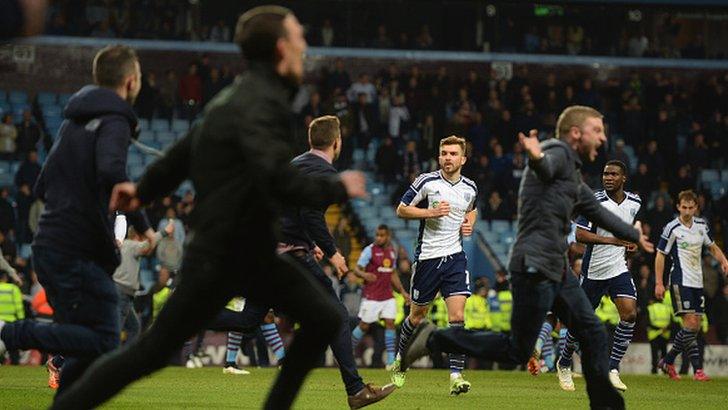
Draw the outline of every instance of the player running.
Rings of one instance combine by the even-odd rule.
[[[376,231],[374,243],[367,246],[362,252],[355,269],[355,274],[364,279],[363,297],[358,315],[361,323],[352,331],[352,343],[354,348],[359,344],[362,338],[368,331],[371,324],[382,319],[385,324],[385,343],[387,354],[387,369],[390,371],[395,358],[395,348],[396,336],[394,323],[397,313],[396,302],[393,295],[392,288],[409,300],[409,294],[404,290],[398,274],[395,270],[395,264],[397,260],[397,253],[390,241],[390,228],[386,225],[379,225]]]
[[[637,292],[626,262],[626,251],[635,251],[638,245],[615,238],[609,231],[597,226],[583,217],[579,217],[576,222],[577,226],[576,237],[577,241],[587,245],[582,264],[581,286],[594,309],[598,306],[603,295],[609,294],[619,313],[620,321],[615,330],[609,364],[609,380],[617,390],[626,391],[627,387],[619,378],[619,365],[633,337],[637,311]],[[595,197],[601,205],[626,223],[635,224],[641,205],[641,200],[638,195],[624,191],[627,174],[626,165],[618,160],[607,161],[601,177],[604,189],[595,193]],[[566,340],[556,365],[561,389],[568,391],[575,391],[571,370],[572,358],[577,343],[574,335],[567,331]]]
[[[681,352],[687,352],[694,371],[694,381],[710,381],[709,377],[703,371],[702,360],[696,340],[704,310],[704,302],[702,262],[702,250],[704,245],[720,264],[722,272],[728,275],[728,262],[723,252],[715,243],[710,235],[709,228],[705,219],[694,216],[697,211],[697,197],[693,191],[687,190],[679,193],[677,209],[680,215],[665,226],[658,245],[655,261],[655,297],[659,300],[663,299],[665,292],[663,277],[666,254],[672,258],[672,268],[670,274],[671,297],[674,313],[682,318],[682,327],[675,336],[674,345],[665,357],[658,362],[658,366],[673,380],[681,379],[674,367],[674,360]]]
[[[398,352],[402,352],[413,331],[425,317],[430,305],[438,291],[442,294],[447,306],[449,326],[455,328],[464,328],[464,309],[467,297],[471,294],[469,286],[469,274],[466,269],[466,256],[462,248],[462,237],[471,235],[477,214],[476,206],[477,188],[473,181],[461,175],[461,169],[466,160],[464,138],[452,136],[440,140],[439,171],[421,174],[405,193],[396,211],[400,218],[421,220],[418,240],[415,255],[416,262],[412,265],[412,278],[411,291],[412,307],[409,315],[402,324]],[[465,354],[449,354],[450,376],[450,395],[456,395],[469,392],[471,384],[461,376],[465,365]],[[398,354],[392,366],[392,382],[400,388],[405,382],[405,374],[400,368],[401,358]]]

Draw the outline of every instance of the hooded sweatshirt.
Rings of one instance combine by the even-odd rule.
[[[115,184],[129,180],[126,173],[127,154],[133,130],[137,127],[137,119],[130,104],[110,89],[94,86],[86,86],[72,96],[64,110],[64,121],[35,186],[35,194],[46,202],[46,207],[40,219],[33,246],[46,247],[71,256],[81,257],[95,262],[111,274],[119,263],[119,253],[113,235],[113,215],[109,215],[108,206],[112,189]]]

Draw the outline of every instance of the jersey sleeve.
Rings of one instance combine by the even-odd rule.
[[[703,245],[707,247],[713,245],[714,241],[710,232],[710,229],[706,223],[705,230],[705,234],[703,237]]]
[[[470,212],[477,209],[478,203],[478,199],[479,193],[477,189],[478,188],[473,188],[474,190],[474,195],[472,200],[468,209],[468,212]]]
[[[401,199],[401,203],[407,206],[415,206],[419,204],[426,196],[426,185],[422,185],[418,191],[413,183],[407,190]]]
[[[662,233],[657,247],[657,251],[664,254],[669,254],[669,253],[673,246],[675,241],[675,235],[674,230],[672,230],[669,224],[664,228],[663,233]]]
[[[576,232],[577,226],[576,224],[572,222],[571,225],[569,234],[567,237],[567,243],[570,245],[577,242],[576,237]]]
[[[358,260],[357,265],[361,267],[366,267],[369,263],[371,260],[372,256],[371,245],[365,247],[360,255],[359,259]]]
[[[591,231],[593,226],[591,222],[585,217],[581,215],[579,215],[575,221],[574,223],[575,227],[573,227],[574,233],[577,227],[586,230]]]

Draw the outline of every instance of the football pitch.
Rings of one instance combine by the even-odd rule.
[[[368,407],[372,409],[540,409],[588,409],[583,379],[575,379],[578,391],[569,393],[560,390],[555,374],[544,374],[535,378],[524,372],[480,371],[466,371],[465,376],[474,385],[470,393],[456,397],[448,397],[448,372],[444,370],[414,370],[409,372],[405,386],[383,401]],[[188,408],[211,409],[234,408],[254,409],[260,408],[272,380],[277,373],[277,369],[250,369],[253,374],[244,376],[224,375],[218,366],[192,370],[177,367],[167,369],[133,385],[104,407],[112,409],[173,409]],[[628,409],[659,409],[672,408],[695,409],[725,409],[728,402],[728,378],[719,378],[707,383],[699,383],[687,378],[675,383],[662,376],[626,376],[622,377],[629,389],[624,395]],[[45,367],[20,367],[2,366],[0,370],[0,409],[47,408],[54,392],[46,386]],[[334,369],[318,369],[309,377],[301,394],[294,405],[295,409],[348,409],[339,373]],[[366,381],[381,384],[388,382],[388,372],[365,369],[360,372]]]

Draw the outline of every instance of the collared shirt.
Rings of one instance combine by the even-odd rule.
[[[710,246],[714,243],[710,235],[707,223],[703,218],[693,217],[693,224],[689,227],[683,224],[678,217],[666,225],[656,249],[661,253],[672,257],[671,283],[694,288],[703,288],[703,276],[701,259],[703,246]]]

